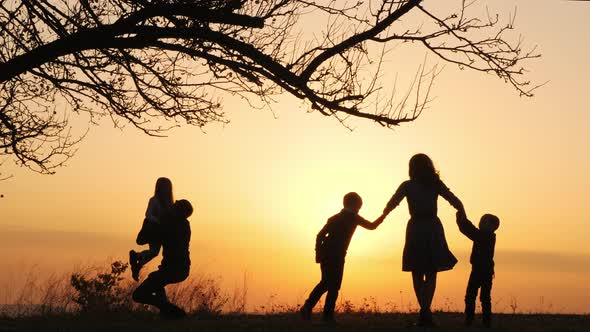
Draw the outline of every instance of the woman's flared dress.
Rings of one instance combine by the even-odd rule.
[[[402,271],[429,272],[437,272],[451,270],[458,261],[449,249],[442,224],[437,215],[437,200],[439,195],[446,199],[453,206],[458,209],[462,208],[462,203],[446,186],[441,180],[436,185],[425,185],[415,181],[409,180],[401,184],[388,203],[386,209],[390,211],[398,205],[406,197],[411,217],[407,224],[405,244],[403,252],[402,265]]]

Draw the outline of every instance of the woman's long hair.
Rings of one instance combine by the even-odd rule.
[[[174,202],[172,186],[172,182],[167,177],[161,177],[157,179],[155,187],[154,197],[156,197],[162,207],[164,207],[167,209],[171,208]]]
[[[409,173],[410,179],[419,183],[429,186],[433,186],[438,183],[440,179],[438,171],[436,170],[432,161],[426,154],[416,154],[410,159],[409,166]]]

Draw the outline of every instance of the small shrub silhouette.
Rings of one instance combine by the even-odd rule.
[[[115,261],[111,263],[110,272],[98,273],[94,276],[88,276],[87,274],[77,273],[72,274],[70,280],[70,285],[74,288],[73,301],[79,305],[81,312],[109,312],[124,309],[131,309],[132,305],[130,300],[128,287],[124,287],[121,283],[125,278],[122,276],[128,268],[128,264],[120,261]]]

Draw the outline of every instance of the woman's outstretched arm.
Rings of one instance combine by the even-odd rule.
[[[439,195],[441,196],[453,206],[457,211],[464,212],[464,208],[463,204],[459,198],[453,194],[447,186],[441,181],[440,180]]]
[[[401,184],[393,195],[388,202],[386,206],[383,211],[383,215],[388,215],[391,211],[397,207],[405,197],[406,195],[406,191],[407,181]]]

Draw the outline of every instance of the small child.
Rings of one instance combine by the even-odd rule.
[[[334,322],[334,312],[335,306],[342,280],[345,258],[349,244],[357,226],[372,230],[376,229],[385,219],[385,215],[382,215],[372,223],[359,216],[358,213],[362,205],[362,198],[356,193],[352,192],[345,195],[343,201],[344,208],[337,214],[328,219],[327,223],[320,231],[317,236],[315,249],[316,253],[316,263],[320,263],[321,273],[321,281],[317,284],[300,310],[301,317],[306,320],[310,320],[312,310],[324,293],[328,293],[325,300],[323,316],[323,320],[327,322]]]
[[[133,279],[138,281],[139,277],[139,273],[142,267],[159,254],[161,244],[158,239],[149,238],[150,229],[157,227],[170,211],[174,201],[171,181],[168,178],[162,177],[156,181],[154,196],[150,198],[142,227],[137,237],[136,243],[139,245],[149,244],[149,249],[138,252],[131,250],[129,254],[130,265]]]
[[[465,325],[470,326],[473,322],[475,311],[475,303],[478,291],[481,287],[480,295],[480,299],[482,307],[482,319],[485,327],[491,327],[492,312],[491,303],[491,297],[492,281],[494,274],[494,260],[493,260],[496,238],[495,231],[499,228],[500,222],[499,217],[489,214],[483,215],[480,220],[478,229],[469,221],[464,213],[457,212],[457,223],[461,232],[473,241],[472,251],[470,261],[472,265],[472,269],[468,283],[465,299]]]

